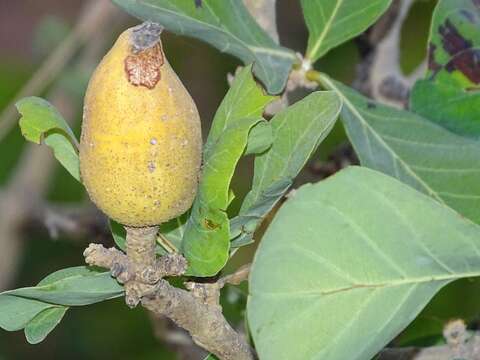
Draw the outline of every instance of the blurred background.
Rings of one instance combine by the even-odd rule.
[[[90,74],[121,31],[139,22],[104,0],[0,0],[0,291],[35,284],[45,276],[59,269],[83,264],[82,250],[91,242],[99,242],[112,247],[113,242],[104,217],[90,203],[81,185],[56,163],[46,148],[25,143],[17,124],[19,117],[10,104],[18,94],[44,96],[55,105],[79,135],[83,96]],[[11,333],[0,330],[0,360],[17,360],[38,358],[55,359],[193,359],[200,355],[174,354],[186,338],[163,319],[153,319],[142,309],[129,310],[120,299],[89,306],[71,309],[62,322],[44,342],[38,345],[28,345],[22,332]],[[163,43],[168,59],[196,102],[202,119],[205,139],[216,109],[228,89],[227,74],[234,72],[239,63],[234,59],[196,40],[165,33]],[[477,321],[480,290],[478,281],[467,280],[457,282],[442,290],[414,323],[396,340],[397,344],[431,344],[440,340],[444,323],[455,316],[464,317],[474,328]],[[430,19],[435,0],[417,0],[411,8],[402,28],[400,65],[403,73],[408,75],[424,60]],[[311,160],[297,180],[297,184],[318,181],[346,165],[357,161],[338,122],[336,127]],[[317,65],[321,70],[349,84],[356,78],[358,66],[369,52],[367,33],[332,51]],[[303,54],[307,41],[307,35],[298,0],[277,0],[280,39],[283,45]],[[222,300],[228,317],[236,326],[241,326],[246,292],[245,287],[225,289]],[[235,213],[250,185],[252,174],[252,159],[246,158],[239,165],[233,185],[237,197],[230,212]],[[237,253],[229,266],[231,270],[250,260],[256,246],[250,246]]]

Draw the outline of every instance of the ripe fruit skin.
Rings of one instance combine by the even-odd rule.
[[[98,66],[90,80],[85,98],[80,150],[81,178],[93,202],[111,218],[122,224],[134,227],[158,225],[182,214],[191,206],[196,193],[201,162],[201,150],[202,144],[200,119],[193,100],[166,60],[159,40],[152,46],[140,51],[132,45],[132,34],[138,27],[124,31]]]

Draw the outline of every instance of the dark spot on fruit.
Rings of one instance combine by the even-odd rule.
[[[143,86],[149,89],[153,89],[161,78],[160,68],[164,64],[164,60],[160,43],[157,43],[155,46],[133,54],[126,57],[124,63],[124,67],[129,83],[135,86]]]
[[[219,227],[220,225],[215,223],[209,219],[205,218],[204,221],[205,227],[210,230],[213,230]]]
[[[194,0],[195,6],[197,8],[203,7],[202,6],[202,0]]]
[[[375,109],[377,107],[375,103],[369,101],[367,104],[367,108],[370,109]]]
[[[151,174],[152,173],[155,171],[156,167],[154,163],[150,161],[148,164],[148,170]]]

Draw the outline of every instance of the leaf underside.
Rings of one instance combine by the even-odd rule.
[[[279,211],[267,231],[256,254],[250,279],[250,294],[248,302],[248,321],[261,360],[285,360],[290,359],[369,360],[403,329],[408,325],[441,287],[456,279],[480,275],[480,227],[466,220],[454,211],[392,178],[367,168],[351,167],[320,183],[302,186]]]

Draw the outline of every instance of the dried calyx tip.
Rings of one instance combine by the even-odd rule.
[[[160,35],[163,30],[163,26],[157,23],[147,21],[133,28],[131,34],[131,40],[133,51],[136,53],[152,47],[157,44],[160,38]]]

